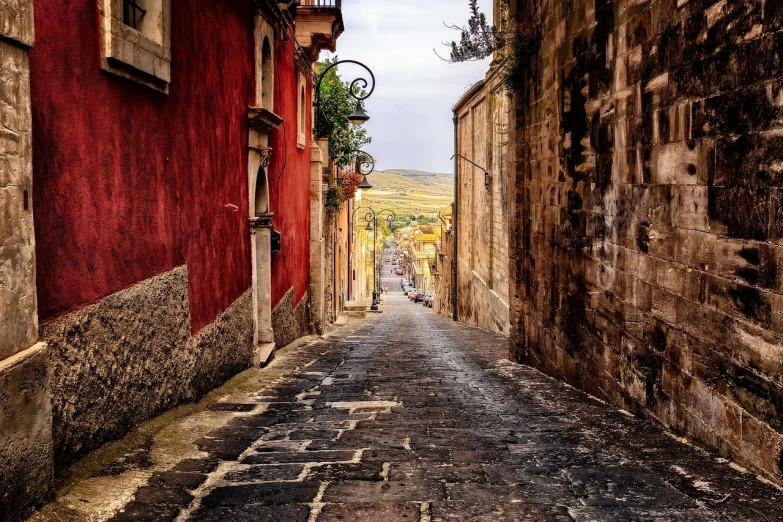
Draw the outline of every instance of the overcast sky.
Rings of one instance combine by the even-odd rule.
[[[469,17],[468,0],[342,0],[345,31],[338,41],[336,54],[341,59],[353,59],[365,63],[376,74],[377,84],[375,92],[364,104],[372,119],[366,125],[373,139],[366,151],[376,158],[378,170],[397,168],[449,173],[453,173],[453,164],[449,159],[453,153],[453,128],[451,108],[470,85],[483,78],[490,61],[455,64],[444,63],[434,54],[433,49],[448,57],[448,49],[440,43],[458,39],[459,33],[444,27],[443,22],[464,25]],[[354,80],[362,70],[358,67],[346,65],[338,69],[343,81]],[[479,0],[483,11],[491,19],[491,0]]]

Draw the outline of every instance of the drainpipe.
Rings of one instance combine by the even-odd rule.
[[[456,155],[459,153],[458,144],[458,128],[459,118],[457,112],[453,111],[454,135],[454,206],[452,214],[452,225],[454,245],[452,268],[452,279],[453,283],[452,294],[453,321],[458,321],[458,313],[457,309],[458,297],[458,247],[459,241],[458,232],[459,196],[458,167],[459,157]]]

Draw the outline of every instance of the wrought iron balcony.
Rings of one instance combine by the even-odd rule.
[[[342,0],[301,0],[300,7],[310,7],[308,6],[317,7],[330,7],[338,9],[341,9]]]

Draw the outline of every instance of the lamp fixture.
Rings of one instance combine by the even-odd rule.
[[[354,111],[348,118],[351,123],[356,126],[362,126],[365,122],[369,121],[370,117],[364,108],[362,102],[358,100],[356,107]]]
[[[332,133],[334,124],[329,122],[324,110],[321,89],[321,85],[328,72],[339,65],[348,63],[358,65],[363,68],[369,73],[370,81],[364,78],[358,78],[352,81],[348,87],[348,91],[351,97],[357,100],[356,106],[353,112],[348,118],[353,125],[362,125],[371,118],[363,107],[363,101],[370,97],[375,88],[375,77],[373,73],[367,66],[360,62],[353,60],[342,60],[330,64],[321,72],[316,85],[316,92],[315,111],[316,119],[314,129],[314,133],[317,138],[328,138]]]
[[[357,187],[357,188],[366,190],[372,188],[372,185],[370,185],[367,179],[366,175],[363,176],[363,181]]]

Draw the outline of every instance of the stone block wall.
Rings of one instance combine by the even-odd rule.
[[[508,314],[508,222],[507,218],[508,184],[508,159],[509,139],[508,126],[509,96],[502,83],[501,76],[496,68],[492,68],[485,79],[467,92],[454,108],[458,118],[458,153],[485,169],[492,178],[487,187],[484,172],[460,157],[458,164],[458,189],[456,209],[456,218],[458,249],[457,305],[459,321],[507,335],[509,331]]]
[[[30,73],[28,51],[34,40],[32,1],[15,0],[0,2],[0,104],[0,360],[26,349],[37,342],[37,311],[35,277],[35,246],[33,224],[32,186],[32,120],[30,98]]]
[[[632,412],[651,416],[671,429],[779,482],[783,474],[783,219],[783,3],[766,0],[521,0],[512,2],[519,29],[532,30],[540,39],[524,89],[518,93],[513,125],[516,138],[511,200],[511,355]]]

